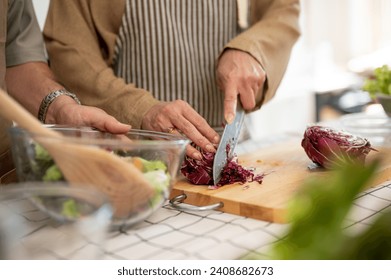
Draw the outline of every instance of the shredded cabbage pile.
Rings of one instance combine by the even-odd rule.
[[[219,187],[229,184],[251,182],[255,181],[261,184],[264,176],[265,175],[261,174],[256,175],[252,169],[248,169],[240,165],[236,155],[228,159],[227,163],[222,170],[221,178],[219,182],[214,182],[213,177],[213,163],[215,155],[214,153],[204,151],[198,146],[193,143],[191,145],[201,152],[202,156],[202,160],[197,160],[190,157],[186,156],[181,168],[181,172],[187,179],[191,183],[197,185],[212,185]]]

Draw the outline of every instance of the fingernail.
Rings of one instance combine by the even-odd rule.
[[[220,140],[220,138],[218,135],[213,138],[213,142],[216,144],[218,144]]]
[[[213,145],[209,144],[207,144],[206,147],[205,147],[208,152],[215,152],[216,151]]]
[[[202,156],[199,152],[194,152],[192,155],[194,156],[192,157],[198,160],[202,160]]]
[[[230,124],[232,123],[234,119],[234,115],[231,113],[227,115],[226,118],[227,123]]]

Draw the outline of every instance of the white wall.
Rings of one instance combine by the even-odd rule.
[[[33,2],[38,20],[39,24],[41,28],[42,29],[44,25],[44,22],[46,18],[47,11],[49,4],[50,0],[33,0]]]

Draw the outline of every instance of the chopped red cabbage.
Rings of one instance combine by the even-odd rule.
[[[197,185],[213,185],[220,187],[228,184],[232,184],[237,182],[242,183],[251,182],[255,181],[261,184],[264,176],[263,174],[254,174],[253,170],[245,168],[239,164],[238,165],[237,157],[228,158],[228,161],[225,167],[223,168],[220,181],[216,184],[213,180],[213,163],[215,154],[210,152],[206,152],[202,150],[197,146],[193,143],[191,145],[201,152],[202,156],[202,160],[196,160],[187,156],[186,156],[184,161],[181,167],[181,172],[187,179],[191,183]]]

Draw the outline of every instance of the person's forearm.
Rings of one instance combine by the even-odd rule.
[[[31,62],[7,68],[6,75],[6,84],[8,93],[19,102],[35,116],[37,117],[40,105],[42,101],[48,94],[57,90],[63,89],[65,88],[56,81],[53,74],[46,63],[40,62]],[[75,103],[77,102],[68,96],[60,96],[49,106],[46,117],[46,120],[53,122],[54,120],[53,114],[56,110],[56,107],[66,103]]]

